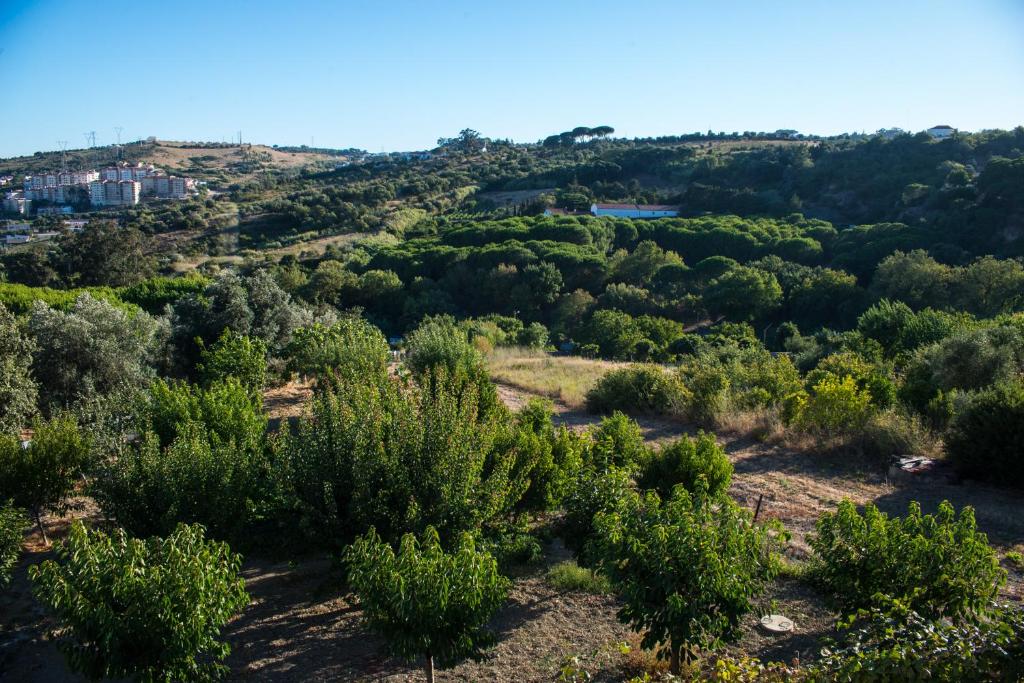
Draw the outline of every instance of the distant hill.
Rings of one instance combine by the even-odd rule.
[[[192,176],[213,184],[237,182],[260,172],[320,166],[327,170],[347,158],[341,153],[330,153],[326,150],[306,150],[299,148],[278,149],[262,145],[167,141],[141,141],[123,144],[122,157],[124,161],[151,163],[172,173]],[[38,152],[33,155],[0,159],[0,174],[22,175],[57,170],[61,167],[61,152]],[[73,169],[101,167],[114,164],[118,159],[116,145],[67,151],[67,166]]]

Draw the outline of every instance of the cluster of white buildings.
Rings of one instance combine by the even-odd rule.
[[[122,162],[116,166],[95,170],[65,171],[25,176],[23,190],[5,193],[3,207],[5,211],[16,213],[28,213],[33,201],[55,204],[70,204],[87,200],[93,206],[133,206],[146,197],[173,199],[184,199],[195,190],[195,181],[191,178],[169,175],[151,165],[136,164],[132,165]]]
[[[619,203],[592,203],[589,212],[581,211],[569,211],[557,208],[549,208],[544,211],[544,216],[571,215],[609,216],[623,218],[651,219],[655,218],[678,217],[680,207],[669,205],[635,204]]]

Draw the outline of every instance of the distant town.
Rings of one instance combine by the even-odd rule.
[[[132,207],[147,198],[170,199],[185,199],[196,191],[196,183],[193,178],[170,175],[150,164],[120,162],[113,166],[99,169],[47,172],[24,176],[23,190],[9,190],[4,194],[3,207],[5,212],[26,215],[73,214],[76,207]],[[14,180],[12,176],[2,176],[0,186],[10,185]]]

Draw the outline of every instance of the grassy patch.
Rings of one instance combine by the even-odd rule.
[[[552,586],[560,590],[584,592],[595,594],[606,594],[611,592],[611,586],[607,578],[587,568],[581,567],[572,561],[564,561],[551,567],[546,574],[546,580]]]
[[[544,352],[517,348],[500,348],[488,355],[488,364],[493,380],[533,393],[557,400],[572,408],[579,408],[585,405],[587,393],[606,372],[624,364],[571,356],[553,356]]]

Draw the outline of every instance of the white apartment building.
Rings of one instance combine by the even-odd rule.
[[[95,206],[133,206],[138,204],[141,194],[141,183],[133,180],[99,180],[89,184],[90,196],[90,202]]]

